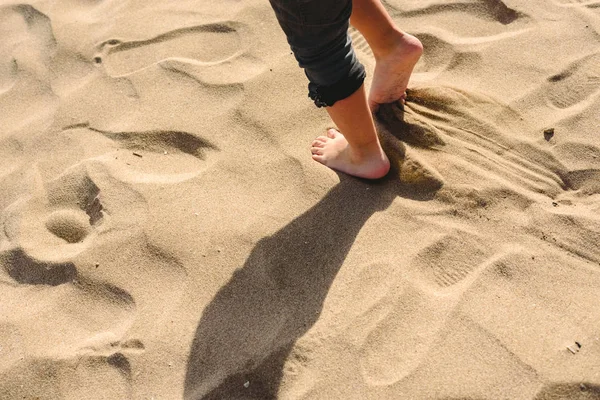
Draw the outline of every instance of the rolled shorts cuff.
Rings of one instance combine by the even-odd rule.
[[[348,76],[336,83],[328,86],[324,85],[320,85],[313,82],[310,82],[308,86],[309,92],[308,96],[312,99],[317,107],[327,107],[332,106],[338,101],[347,98],[358,90],[363,84],[366,77],[366,73],[363,65],[359,63],[355,63]]]

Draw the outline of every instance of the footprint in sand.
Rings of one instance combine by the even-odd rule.
[[[422,34],[416,34],[416,35],[428,51],[425,52],[415,68],[415,78],[420,78],[426,74],[431,78],[444,71],[450,69],[451,65],[457,65],[459,54],[455,46],[435,35],[424,33]],[[471,66],[478,65],[478,63],[471,63]]]
[[[215,155],[218,150],[216,146],[207,140],[187,132],[167,130],[141,131],[133,131],[129,132],[100,130],[85,124],[81,124],[63,129],[68,135],[89,144],[93,142],[94,154],[87,154],[107,166],[110,170],[112,175],[124,182],[131,183],[152,183],[169,184],[181,182],[191,179],[199,175],[209,167],[215,160]]]
[[[26,346],[30,356],[46,356],[52,354],[74,354],[92,330],[125,333],[134,321],[135,302],[127,292],[108,283],[91,280],[82,275],[78,263],[78,257],[90,248],[103,230],[111,226],[99,197],[100,189],[84,168],[75,167],[56,179],[43,183],[38,174],[30,194],[22,197],[3,211],[1,217],[3,235],[0,239],[0,269],[2,281],[7,284],[0,298],[8,315],[20,315],[20,320],[12,321],[23,329],[24,341],[35,341]],[[51,344],[46,348],[36,345],[35,332],[46,337]],[[26,289],[32,285],[39,286],[38,290]]]
[[[377,305],[370,306],[368,311],[359,316],[360,326],[367,326],[367,332],[361,344],[361,371],[366,382],[375,386],[388,386],[400,381],[416,371],[428,355],[435,343],[439,341],[452,316],[466,293],[485,271],[492,269],[504,259],[512,254],[513,250],[506,250],[495,253],[479,244],[473,249],[471,244],[478,239],[471,234],[461,233],[446,236],[426,247],[414,258],[408,277],[402,285],[394,284],[395,289],[388,292]],[[456,256],[452,255],[453,250],[457,252]],[[461,243],[466,247],[460,249]]]
[[[0,297],[4,319],[0,325],[0,351],[3,356],[0,362],[0,393],[5,393],[2,382],[4,377],[23,376],[21,388],[27,397],[41,388],[42,394],[57,393],[55,397],[92,399],[100,393],[116,398],[131,398],[132,377],[131,356],[145,351],[145,342],[150,341],[163,330],[184,291],[186,275],[183,265],[175,258],[150,242],[141,227],[149,213],[144,198],[125,184],[113,178],[102,164],[96,161],[88,161],[74,166],[55,179],[43,183],[38,173],[29,193],[22,196],[0,214],[0,281],[3,286]],[[48,385],[38,385],[37,377],[46,375],[47,370],[56,372]],[[14,381],[11,377],[11,390],[14,395]],[[159,280],[162,284],[158,291],[155,285]]]
[[[56,236],[64,240],[68,243],[77,243],[82,241],[89,235],[91,228],[89,221],[90,218],[88,214],[74,210],[58,210],[51,213],[48,217],[45,224],[47,229]]]
[[[44,357],[59,354],[61,358],[83,354],[111,356],[119,345],[124,353],[144,349],[138,340],[123,340],[125,334],[156,332],[163,326],[155,322],[163,320],[176,305],[185,284],[186,273],[180,262],[149,242],[141,228],[148,213],[143,197],[123,183],[112,178],[99,162],[75,165],[59,177],[48,182],[37,182],[29,196],[24,196],[6,209],[1,215],[0,258],[0,279],[6,286],[0,297],[6,315],[28,316],[11,322],[22,331],[25,341],[32,341],[26,346],[29,357]],[[162,282],[161,290],[147,290],[157,280]],[[127,251],[113,256],[116,243]],[[46,336],[45,345],[39,348],[36,340],[40,336]],[[135,280],[130,278],[139,268],[143,271]],[[39,286],[37,290],[30,289],[31,285]]]
[[[259,55],[255,55],[249,45],[251,34],[245,25],[235,22],[226,22],[179,29],[146,40],[132,41],[122,41],[118,39],[110,39],[100,44],[97,53],[91,61],[112,79],[92,81],[89,86],[100,86],[80,91],[83,103],[87,103],[90,91],[105,90],[106,83],[114,87],[118,83],[128,82],[134,94],[123,105],[126,110],[132,110],[131,98],[139,99],[136,103],[147,109],[163,108],[163,115],[172,115],[190,110],[190,115],[195,117],[198,110],[202,109],[202,116],[206,121],[215,116],[224,114],[244,100],[244,83],[265,72],[267,67]],[[115,109],[115,118],[122,118],[122,109]],[[160,100],[150,106],[146,101],[155,98]],[[173,92],[174,87],[182,89]]]
[[[401,380],[412,372],[419,366],[438,334],[439,329],[444,325],[446,315],[452,309],[453,303],[444,298],[436,299],[410,285],[398,298],[394,300],[386,316],[379,321],[371,330],[361,346],[361,359],[360,363],[363,379],[369,384],[375,386],[385,386],[390,385]]]
[[[365,320],[372,319],[370,323],[361,322],[368,327],[365,337],[360,346],[360,365],[363,378],[370,386],[389,386],[402,380],[418,369],[434,344],[439,338],[442,331],[459,300],[463,290],[458,291],[446,296],[442,296],[420,289],[415,284],[405,283],[403,290],[398,293],[395,298],[386,298],[385,303],[381,302],[382,309],[375,308],[368,314],[362,315],[361,319]]]
[[[110,76],[116,77],[131,74],[153,65],[158,65],[167,70],[179,72],[192,77],[206,85],[229,85],[242,82],[264,71],[265,67],[261,61],[248,53],[246,49],[250,33],[245,25],[236,22],[228,21],[224,22],[189,27],[173,30],[148,39],[128,41],[113,39],[107,40],[99,45],[99,52],[94,58],[94,62],[105,69]]]
[[[437,334],[437,330],[443,325],[445,314],[453,305],[444,298],[437,300],[405,280],[397,265],[385,262],[375,263],[360,269],[356,278],[345,291],[352,293],[347,299],[360,298],[366,300],[357,307],[352,301],[342,308],[351,314],[351,323],[347,328],[347,336],[360,350],[360,369],[364,380],[369,384],[375,386],[384,386],[393,384],[409,374],[419,365]]]
[[[118,39],[111,39],[100,44],[99,48],[103,55],[103,63],[110,75],[125,75],[144,68],[167,58],[176,57],[188,58],[206,63],[214,63],[222,61],[231,57],[240,51],[242,44],[240,35],[238,31],[241,26],[236,23],[231,22],[202,25],[183,28],[170,31],[151,38],[131,41],[122,41]]]
[[[502,0],[452,0],[448,1],[430,0],[423,1],[417,0],[406,1],[402,0],[384,0],[384,3],[394,10],[397,10],[405,17],[434,14],[434,13],[455,12],[469,13],[476,17],[487,19],[506,25],[526,16],[506,5]]]
[[[413,260],[410,267],[420,278],[422,282],[434,288],[447,288],[461,282],[490,256],[489,249],[483,245],[484,241],[476,235],[460,231],[443,235],[432,243],[422,249]]]
[[[580,119],[583,112],[595,115],[594,105],[600,97],[600,52],[594,52],[569,63],[566,68],[550,76],[533,90],[514,101],[511,106],[520,110],[535,130],[536,138],[540,138],[539,131],[559,124],[563,121],[571,119]]]
[[[105,216],[99,197],[100,190],[86,173],[84,168],[76,168],[61,176],[44,184],[39,175],[33,178],[37,181],[34,185],[33,193],[28,197],[23,197],[8,207],[3,213],[4,234],[12,249],[9,258],[22,267],[17,274],[23,280],[40,280],[34,276],[28,277],[22,275],[26,269],[32,273],[37,270],[41,273],[49,268],[43,263],[57,263],[61,271],[70,270],[64,262],[74,257],[86,249],[96,236]],[[23,262],[28,257],[40,262]],[[23,254],[27,255],[24,259]]]
[[[472,32],[461,35],[439,28],[428,27],[427,30],[410,32],[421,40],[426,50],[414,69],[413,81],[425,81],[430,80],[447,71],[454,71],[470,75],[474,73],[474,69],[481,65],[481,52],[486,48],[500,41],[508,41],[528,31],[528,29],[521,29],[509,31],[503,31],[499,33],[490,35],[471,36]]]
[[[574,106],[589,99],[597,97],[600,92],[600,53],[595,53],[584,57],[574,62],[563,71],[553,76],[549,77],[544,88],[547,94],[548,101],[557,108],[564,109]]]

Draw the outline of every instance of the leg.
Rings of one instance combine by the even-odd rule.
[[[358,90],[348,97],[338,101],[334,105],[327,108],[328,113],[334,122],[344,134],[332,129],[327,132],[327,136],[318,137],[313,143],[311,149],[313,159],[333,169],[363,178],[376,179],[386,175],[390,167],[389,161],[381,147],[368,106],[364,86],[361,86]]]
[[[357,60],[347,32],[352,9],[352,0],[270,0],[279,22],[298,61],[309,79],[309,94],[317,106],[328,106],[327,110],[332,119],[345,135],[331,129],[327,136],[323,136],[314,141],[312,147],[313,159],[331,168],[359,177],[375,179],[384,176],[389,171],[389,161],[381,147],[369,109],[363,85],[365,75],[363,66]]]
[[[351,21],[352,25],[358,29],[365,38],[373,51],[376,61],[375,71],[369,97],[369,106],[372,111],[376,111],[380,104],[393,102],[403,98],[412,70],[422,54],[423,49],[422,45],[418,39],[398,29],[389,15],[379,0],[354,0]]]

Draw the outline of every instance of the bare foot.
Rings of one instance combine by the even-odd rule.
[[[362,178],[373,179],[377,179],[386,175],[391,167],[388,159],[378,142],[364,148],[356,149],[350,147],[344,135],[334,129],[329,129],[326,136],[320,136],[313,141],[311,150],[313,159],[332,169]]]
[[[423,52],[423,47],[420,41],[415,37],[406,33],[398,31],[394,44],[391,48],[374,50],[376,61],[376,66],[368,100],[370,108],[372,112],[376,112],[380,104],[390,103],[404,98],[407,86],[414,67]]]

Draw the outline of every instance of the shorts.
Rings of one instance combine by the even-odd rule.
[[[348,33],[349,21],[352,11],[352,0],[269,0],[272,6],[279,23],[286,35],[289,44],[299,64],[304,70],[309,82],[309,96],[314,102],[317,107],[332,106],[336,101],[346,98],[355,92],[363,83],[366,75],[364,67],[358,60],[352,46],[352,42]]]

